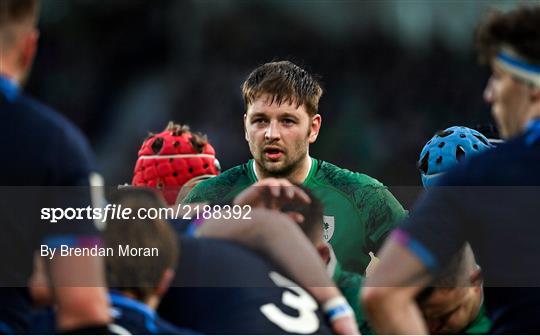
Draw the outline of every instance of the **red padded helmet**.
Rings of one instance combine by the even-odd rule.
[[[173,205],[182,186],[188,183],[218,175],[220,171],[219,161],[215,158],[215,150],[207,141],[205,137],[197,134],[192,134],[187,126],[174,125],[171,121],[165,130],[158,134],[151,134],[143,143],[138,153],[138,159],[135,166],[132,186],[147,186],[161,190],[168,204]]]

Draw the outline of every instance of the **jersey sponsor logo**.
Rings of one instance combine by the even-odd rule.
[[[320,322],[316,312],[318,305],[310,294],[293,282],[276,272],[271,271],[268,275],[277,286],[288,289],[283,292],[282,297],[282,304],[296,310],[299,313],[294,316],[286,314],[274,303],[269,303],[260,307],[260,310],[266,318],[288,333],[303,334],[311,334],[316,332],[319,328]]]
[[[335,220],[334,216],[323,216],[323,226],[324,230],[323,237],[326,242],[328,242],[332,237],[334,233],[335,227]]]

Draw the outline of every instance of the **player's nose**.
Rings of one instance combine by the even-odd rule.
[[[280,138],[280,133],[278,123],[275,121],[273,121],[268,124],[268,126],[265,132],[265,139],[269,141],[276,140]]]

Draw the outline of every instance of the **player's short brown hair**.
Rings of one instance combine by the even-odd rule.
[[[501,51],[501,47],[506,46],[510,47],[522,57],[526,60],[532,63],[540,64],[540,6],[521,6],[514,10],[508,12],[494,11],[490,12],[478,26],[476,32],[476,44],[480,61],[484,63],[490,62],[497,53]]]
[[[156,195],[155,191],[150,189],[133,187],[119,190],[111,201],[115,204],[120,204],[124,208],[132,209],[130,216],[137,216],[135,219],[124,220],[115,218],[108,221],[103,235],[106,246],[114,249],[114,255],[106,257],[107,280],[110,287],[129,292],[139,300],[144,301],[154,293],[166,269],[175,269],[179,256],[179,247],[176,233],[167,221],[160,219],[147,219],[138,218],[138,209],[162,208],[166,207],[165,203]],[[118,256],[118,245],[124,246],[128,245],[133,248],[157,248],[158,256]]]
[[[246,111],[250,105],[263,94],[267,94],[271,96],[271,103],[275,102],[279,104],[286,102],[299,106],[305,105],[307,111],[310,116],[315,115],[318,111],[319,100],[323,93],[323,89],[317,80],[305,70],[289,61],[280,61],[263,64],[252,71],[241,87]]]
[[[23,21],[23,20],[32,18],[36,17],[38,12],[39,6],[39,0],[0,0],[0,29],[1,29],[11,24]]]

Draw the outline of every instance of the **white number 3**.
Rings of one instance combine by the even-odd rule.
[[[270,272],[269,276],[277,286],[289,289],[291,291],[284,291],[282,298],[282,303],[298,311],[299,315],[297,317],[288,315],[278,308],[275,304],[271,303],[266,304],[260,307],[261,312],[272,322],[285,331],[289,333],[306,334],[311,334],[316,332],[319,328],[319,319],[316,313],[318,306],[315,300],[306,291],[290,280],[275,272]]]

